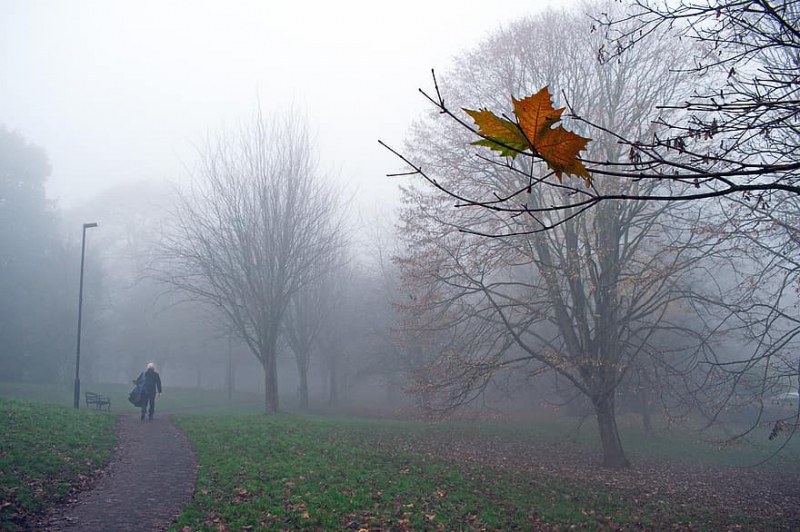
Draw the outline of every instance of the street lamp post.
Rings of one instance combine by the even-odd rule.
[[[80,277],[79,290],[78,313],[77,329],[76,362],[74,388],[74,408],[79,410],[80,384],[79,372],[80,362],[81,332],[82,308],[85,252],[86,229],[90,228],[97,227],[98,223],[83,223],[81,254]]]

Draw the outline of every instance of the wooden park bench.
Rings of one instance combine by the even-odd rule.
[[[87,407],[92,406],[99,410],[106,406],[109,412],[110,410],[111,402],[109,398],[99,393],[89,392],[85,392],[85,398]]]

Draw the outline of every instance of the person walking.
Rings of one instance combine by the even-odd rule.
[[[162,390],[162,385],[160,375],[156,372],[154,363],[151,362],[146,365],[146,370],[138,377],[143,380],[143,393],[141,407],[141,420],[145,420],[145,413],[149,410],[149,419],[152,420],[154,415],[156,391],[160,397]]]

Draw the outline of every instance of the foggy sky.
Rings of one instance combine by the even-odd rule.
[[[395,185],[385,174],[399,169],[399,162],[376,144],[378,138],[399,147],[411,122],[427,107],[417,88],[430,88],[430,69],[447,70],[453,55],[475,44],[505,23],[558,3],[544,0],[378,2],[374,0],[329,2],[223,1],[57,1],[1,0],[0,4],[0,123],[46,149],[53,167],[47,194],[65,208],[76,207],[110,186],[128,181],[178,179],[186,175],[195,155],[194,147],[207,133],[247,118],[258,102],[267,110],[293,105],[305,112],[322,148],[322,167],[331,169],[356,192],[357,209],[390,209],[396,200]]]

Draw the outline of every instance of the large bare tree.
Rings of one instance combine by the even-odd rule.
[[[318,266],[340,245],[341,221],[337,194],[320,170],[315,146],[304,119],[294,111],[267,117],[259,111],[251,121],[234,131],[226,131],[209,140],[201,151],[200,166],[188,190],[181,193],[172,223],[161,247],[160,278],[193,299],[208,303],[221,311],[264,368],[266,413],[277,413],[279,406],[276,356],[281,327],[293,296],[308,287],[324,270]]]
[[[402,222],[409,250],[400,260],[412,297],[403,305],[409,313],[410,334],[429,352],[418,378],[418,389],[435,408],[448,408],[477,398],[496,375],[514,366],[529,372],[554,371],[572,383],[594,406],[606,467],[624,467],[627,463],[616,425],[615,402],[617,388],[642,358],[659,352],[653,338],[659,327],[669,327],[668,314],[684,295],[689,273],[706,250],[694,242],[699,237],[687,229],[698,217],[697,209],[663,204],[607,202],[581,217],[571,216],[581,208],[565,209],[561,223],[537,216],[509,217],[501,210],[468,206],[453,210],[450,191],[461,198],[491,190],[482,205],[511,196],[535,212],[553,204],[569,204],[572,193],[568,188],[533,189],[537,166],[522,166],[475,157],[463,127],[448,120],[423,121],[406,151],[413,154],[413,167],[437,176],[433,187],[407,187]],[[653,38],[646,47],[608,64],[597,63],[594,52],[603,36],[584,31],[591,25],[588,18],[562,13],[549,13],[511,26],[460,59],[453,73],[445,79],[446,100],[472,105],[508,106],[508,95],[526,94],[548,84],[558,88],[571,100],[583,102],[581,111],[608,129],[617,128],[652,135],[651,100],[672,97],[687,87],[670,67],[681,62],[681,51]],[[612,178],[595,186],[614,193],[645,193],[664,185],[656,182],[632,183]],[[590,155],[610,161],[620,161],[628,154],[613,137],[597,138]],[[523,199],[517,193],[529,188]],[[505,238],[485,238],[502,233]]]
[[[704,241],[694,245],[720,261],[700,276],[709,295],[695,294],[689,309],[704,316],[692,325],[727,341],[717,342],[708,337],[686,357],[663,344],[676,339],[663,331],[660,352],[670,354],[655,367],[687,378],[670,392],[672,404],[699,406],[712,422],[736,409],[760,404],[750,430],[764,420],[768,396],[799,385],[795,355],[798,324],[795,318],[797,274],[796,254],[798,197],[797,170],[798,64],[800,5],[796,0],[766,1],[686,1],[635,0],[613,9],[594,8],[590,31],[602,37],[591,49],[598,69],[654,50],[654,35],[661,49],[682,49],[680,57],[663,53],[660,65],[690,75],[694,86],[691,93],[657,94],[650,100],[633,98],[620,103],[620,112],[645,110],[652,127],[630,129],[629,124],[606,122],[581,95],[557,85],[550,86],[567,106],[572,126],[595,141],[609,137],[622,157],[609,157],[594,148],[583,159],[593,179],[559,179],[543,165],[536,149],[523,149],[515,162],[479,155],[483,169],[472,167],[476,175],[495,176],[492,167],[508,167],[511,178],[486,178],[469,188],[462,186],[470,172],[454,163],[470,155],[467,144],[481,137],[456,107],[490,108],[511,117],[509,110],[490,93],[475,102],[449,87],[449,79],[429,97],[439,112],[469,134],[435,165],[425,158],[402,157],[411,167],[411,173],[421,177],[444,195],[436,209],[455,206],[473,214],[455,229],[493,236],[546,232],[586,215],[590,221],[604,216],[604,204],[617,205],[621,202],[694,203],[705,212],[694,233]],[[526,79],[515,57],[516,45],[509,45],[498,61],[521,80]],[[478,69],[468,78],[474,85],[494,85],[499,74]],[[775,422],[775,427],[799,427],[800,408]],[[487,211],[505,222],[489,226],[480,223],[479,211]],[[570,68],[563,54],[553,56],[558,69]],[[526,96],[540,87],[509,91],[514,96]]]

